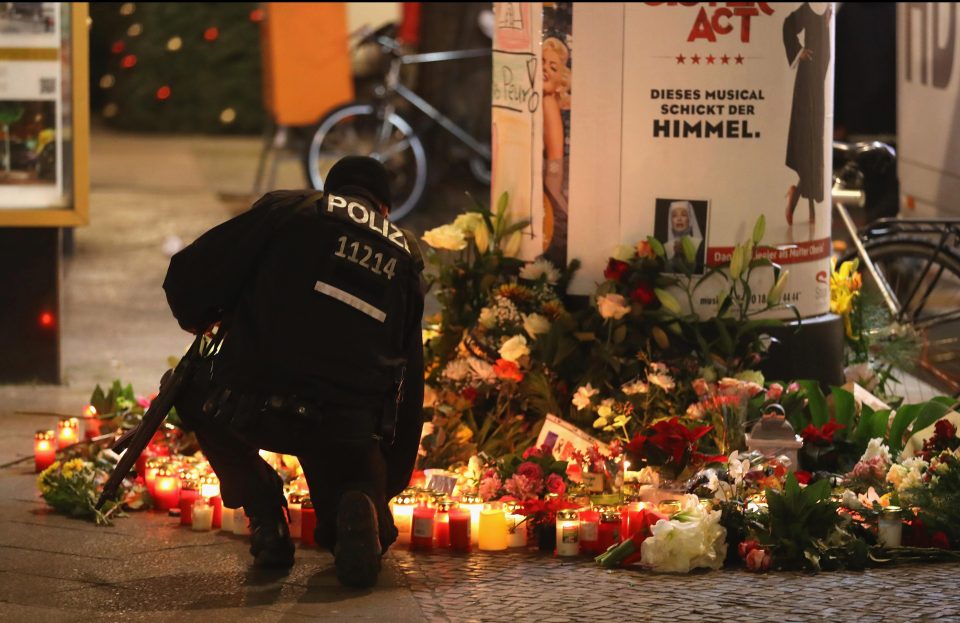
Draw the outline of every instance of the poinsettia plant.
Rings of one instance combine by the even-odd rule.
[[[656,422],[643,433],[634,435],[626,447],[627,453],[631,458],[635,467],[657,467],[661,474],[670,479],[678,479],[683,474],[693,471],[706,463],[723,462],[727,459],[724,455],[714,456],[704,455],[698,451],[698,441],[711,431],[712,426],[707,425],[690,428],[682,424],[678,417]]]

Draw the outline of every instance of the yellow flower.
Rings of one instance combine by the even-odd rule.
[[[61,472],[62,476],[66,479],[70,479],[83,470],[84,466],[84,462],[83,459],[77,458],[66,462],[63,466]]]

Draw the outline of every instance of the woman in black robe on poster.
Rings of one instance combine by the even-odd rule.
[[[825,111],[825,80],[831,56],[830,25],[832,10],[829,4],[823,14],[816,13],[809,3],[804,3],[784,20],[783,39],[788,62],[797,69],[792,104],[786,158],[786,165],[798,174],[798,183],[790,187],[787,194],[786,221],[792,226],[794,211],[801,196],[807,198],[811,223],[815,221],[815,203],[824,201],[824,133]],[[799,38],[803,32],[803,44]]]

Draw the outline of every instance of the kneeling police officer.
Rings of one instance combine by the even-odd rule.
[[[382,554],[398,536],[386,502],[407,485],[415,462],[422,427],[423,371],[421,324],[424,298],[420,275],[423,266],[415,240],[386,219],[391,204],[387,174],[382,165],[369,157],[346,157],[330,170],[324,191],[275,191],[264,196],[248,211],[212,229],[173,257],[163,284],[171,310],[182,327],[196,334],[219,323],[224,337],[218,353],[203,366],[175,406],[183,422],[195,431],[202,449],[220,479],[222,500],[228,508],[243,507],[251,522],[251,552],[258,567],[290,567],[295,549],[289,536],[281,478],[259,455],[259,448],[299,457],[317,514],[316,540],[334,551],[338,580],[349,586],[371,586],[376,582]]]

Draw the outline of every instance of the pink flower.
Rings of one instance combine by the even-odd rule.
[[[538,497],[542,488],[542,481],[538,482],[534,482],[518,473],[505,480],[504,487],[508,494],[522,501]]]
[[[759,542],[754,539],[749,539],[741,542],[738,546],[738,553],[741,558],[745,559],[747,555],[759,547]]]
[[[786,388],[787,393],[795,393],[799,391],[800,387],[798,383],[797,382],[793,382],[788,385],[787,390]]]
[[[151,403],[151,399],[141,396],[137,396],[136,399],[137,404],[144,409],[148,409]]]
[[[583,483],[583,475],[581,463],[574,461],[570,461],[567,466],[566,471],[566,476],[569,481],[576,483]]]
[[[696,393],[698,397],[702,397],[709,392],[709,385],[707,381],[702,378],[698,378],[693,381],[693,388]]]
[[[769,569],[771,562],[771,557],[769,553],[763,549],[758,547],[749,552],[745,558],[748,571],[759,572],[767,571]]]
[[[784,389],[782,385],[778,383],[772,383],[767,392],[766,399],[772,401],[778,401],[783,393]]]
[[[491,474],[489,473],[494,470],[489,470],[481,480],[478,491],[479,495],[485,502],[496,498],[503,485],[502,481],[495,472]]]
[[[857,478],[864,480],[871,480],[884,482],[889,466],[883,457],[878,456],[867,460],[858,462],[854,467],[852,471],[852,475]]]
[[[557,474],[551,474],[546,481],[546,488],[548,492],[560,495],[564,494],[566,490],[566,486],[563,477]]]

